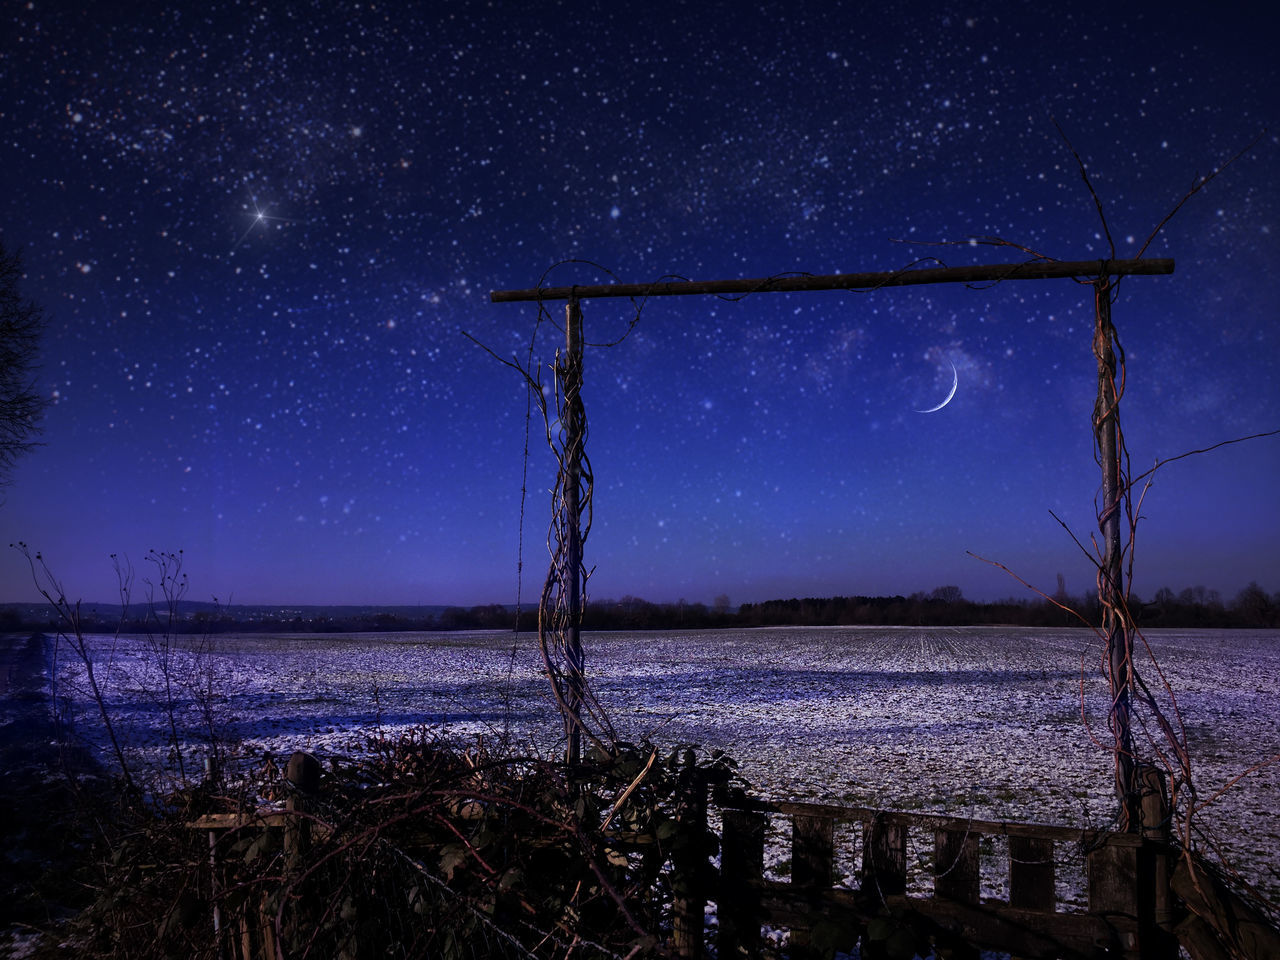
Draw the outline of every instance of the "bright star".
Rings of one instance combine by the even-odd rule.
[[[235,251],[258,225],[262,225],[265,229],[269,220],[281,223],[291,223],[295,221],[291,218],[277,217],[268,214],[269,206],[264,208],[259,207],[256,197],[251,199],[252,211],[249,215],[252,219],[249,225],[233,245],[230,251],[233,255]]]

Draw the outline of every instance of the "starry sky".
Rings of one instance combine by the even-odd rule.
[[[126,554],[143,575],[147,550],[183,550],[193,598],[238,603],[506,603],[536,597],[544,573],[553,463],[535,412],[520,536],[528,399],[522,378],[484,351],[550,364],[562,337],[532,304],[490,304],[490,290],[550,285],[892,270],[930,256],[950,266],[1021,261],[1022,251],[965,243],[994,235],[1063,261],[1107,257],[1109,244],[1055,119],[1088,166],[1120,258],[1133,256],[1192,184],[1260,136],[1254,148],[1188,202],[1143,254],[1176,258],[1174,275],[1123,280],[1113,312],[1129,365],[1122,413],[1135,473],[1187,450],[1280,427],[1280,163],[1276,15],[1202,4],[1131,5],[1100,15],[1095,4],[882,4],[694,2],[70,3],[5,0],[0,32],[0,237],[26,259],[24,290],[49,316],[38,383],[50,399],[40,449],[19,461],[0,507],[0,533],[42,552],[73,597],[114,597],[110,553]],[[953,583],[975,600],[1030,595],[1019,583],[967,552],[1002,562],[1039,588],[1086,592],[1093,569],[1050,510],[1086,542],[1094,526],[1092,299],[1087,285],[1053,282],[665,299],[585,301],[587,446],[596,475],[589,594],[662,600],[911,593]],[[1136,591],[1204,585],[1229,599],[1250,580],[1280,591],[1280,438],[1242,443],[1162,467],[1142,506]],[[2,551],[0,601],[36,600],[22,557]]]

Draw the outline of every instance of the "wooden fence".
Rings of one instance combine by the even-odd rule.
[[[953,960],[969,960],[985,949],[1023,958],[1174,960],[1180,946],[1195,960],[1280,959],[1280,934],[1273,923],[1221,883],[1207,866],[1169,843],[1163,780],[1154,769],[1146,771],[1140,832],[1115,832],[811,803],[773,801],[696,789],[679,828],[704,837],[710,823],[718,831],[719,869],[712,869],[702,842],[672,843],[671,953],[687,960],[702,958],[712,937],[718,958],[761,956],[769,935],[786,931],[786,952],[795,960],[851,949],[860,937],[863,956],[896,957],[913,944]],[[213,926],[231,960],[276,960],[275,913],[252,899],[221,913],[216,852],[223,831],[279,831],[288,871],[328,835],[328,826],[308,812],[304,798],[319,788],[319,768],[313,758],[299,752],[289,762],[287,777],[294,786],[284,809],[204,815],[187,824],[209,834]],[[715,924],[706,923],[707,905],[714,904]]]
[[[1167,844],[1135,834],[989,821],[818,804],[753,800],[720,806],[722,857],[717,903],[719,957],[759,956],[762,927],[787,928],[792,959],[830,951],[833,936],[853,937],[878,921],[886,941],[900,930],[910,941],[931,938],[957,956],[976,955],[976,949],[1006,952],[1019,957],[1176,956],[1176,947],[1166,929],[1170,918],[1167,894]],[[790,841],[789,879],[769,879],[765,870],[766,830],[780,821]],[[1087,907],[1069,911],[1059,883],[1059,866],[1076,859],[1085,879]],[[923,837],[927,855],[925,891],[908,861],[909,849],[918,852]],[[979,850],[985,837],[1006,837],[1007,857],[983,858]],[[838,824],[852,825],[855,850],[839,849],[836,840]],[[858,861],[848,883],[836,886],[836,864]],[[679,944],[683,957],[701,956],[700,944]],[[981,896],[985,878],[989,887],[1008,891],[1002,898]],[[1007,870],[1004,878],[984,877],[984,866]]]

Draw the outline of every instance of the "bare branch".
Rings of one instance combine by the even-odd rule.
[[[971,551],[966,550],[967,554],[975,559],[1001,569],[1024,586],[1050,603],[1079,620],[1082,624],[1091,628],[1100,637],[1102,636],[1095,626],[1086,618],[1073,608],[1061,602],[1037,588],[1021,577],[1003,563],[983,557]]]
[[[1055,118],[1051,117],[1051,121],[1074,158],[1080,175],[1093,201],[1098,217],[1107,240],[1110,259],[1115,259],[1115,244],[1105,214],[1102,202],[1088,175],[1086,166],[1081,156],[1076,150],[1062,127]]]
[[[1141,258],[1144,253],[1164,227],[1193,196],[1224,171],[1256,146],[1267,133],[1265,127],[1251,142],[1204,177],[1197,177],[1192,185],[1184,195],[1156,226],[1138,251],[1137,258]]]
[[[1143,473],[1133,477],[1131,482],[1136,483],[1150,477],[1160,468],[1170,463],[1196,455],[1213,451],[1221,447],[1252,440],[1280,435],[1280,429],[1268,431],[1222,441],[1207,447],[1189,451],[1162,460],[1158,459],[1153,467]]]
[[[1097,569],[1100,565],[1095,554],[1090,552],[1078,539],[1069,526],[1050,509],[1049,512],[1050,516],[1061,525],[1068,535],[1076,544],[1082,552]]]

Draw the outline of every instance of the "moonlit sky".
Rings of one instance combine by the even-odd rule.
[[[1122,259],[1132,255],[1193,182],[1272,128],[1172,220],[1144,255],[1176,257],[1175,275],[1123,280],[1113,314],[1130,362],[1122,412],[1136,472],[1192,448],[1280,427],[1280,218],[1276,22],[1225,5],[1165,4],[1145,17],[1124,6],[912,3],[866,16],[862,4],[606,3],[5,3],[0,31],[0,232],[26,259],[25,293],[50,317],[39,383],[51,398],[40,449],[20,460],[0,507],[0,531],[41,551],[72,595],[100,601],[115,595],[109,555],[183,549],[193,598],[248,603],[474,603],[515,601],[526,397],[522,380],[463,336],[465,329],[502,356],[525,355],[538,312],[532,304],[490,304],[491,289],[532,287],[559,260],[590,259],[624,282],[896,269],[928,255],[954,265],[1022,260],[1014,249],[906,244],[995,234],[1062,260],[1106,257],[1097,216],[1052,117],[1087,161]],[[972,599],[1030,595],[1015,580],[965,551],[1003,562],[1042,589],[1088,590],[1093,570],[1049,510],[1086,540],[1093,529],[1091,290],[1058,280],[892,290],[652,299],[620,345],[587,350],[585,395],[596,484],[590,595],[743,602],[796,595],[909,593],[955,583]],[[1280,590],[1280,439],[1242,443],[1162,468],[1142,508],[1136,590],[1203,585],[1230,598],[1251,579]],[[543,575],[553,462],[534,420],[524,536],[524,602],[536,597]],[[626,300],[585,301],[586,338],[598,343],[621,337],[635,311]],[[2,551],[0,601],[36,600],[22,557]],[[574,263],[550,271],[549,285],[608,282],[602,270]],[[544,325],[536,353],[548,363],[560,339]]]

